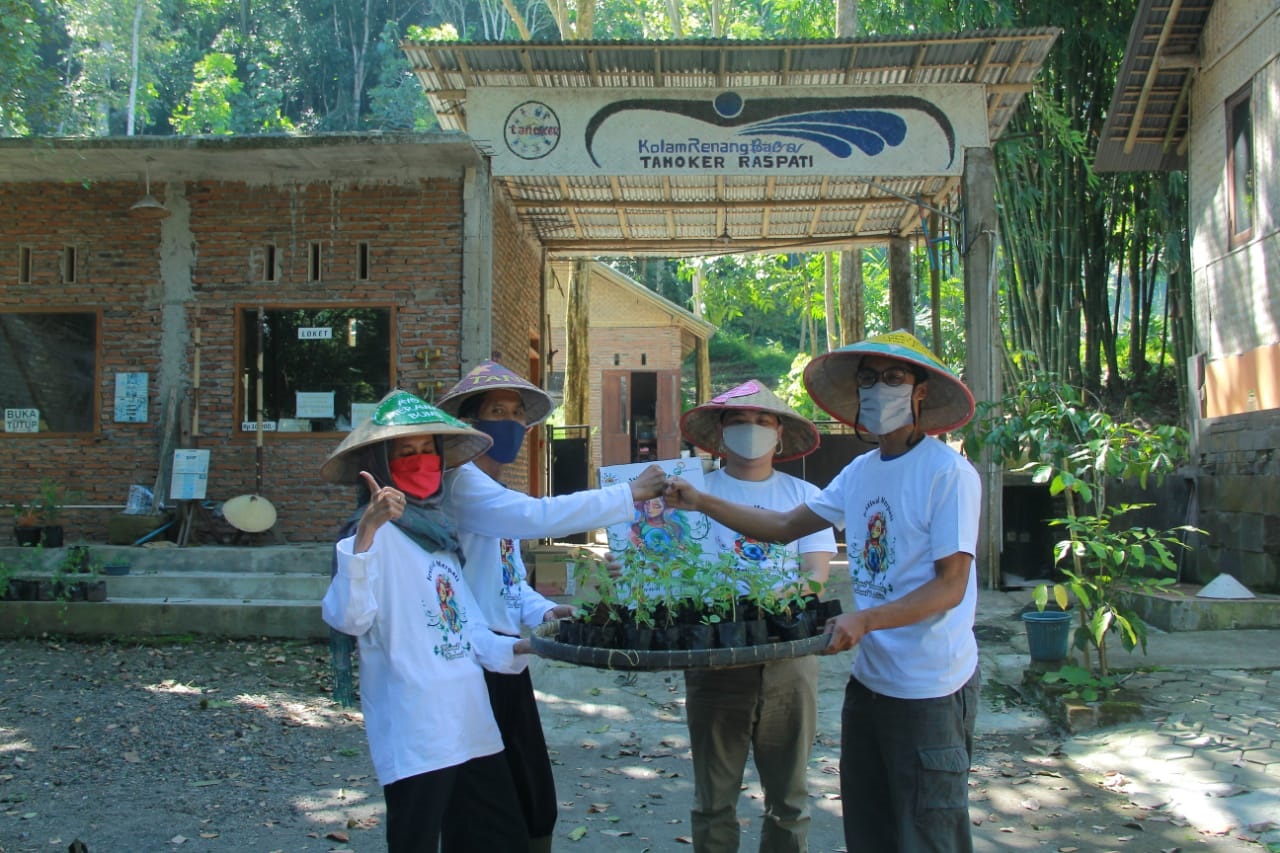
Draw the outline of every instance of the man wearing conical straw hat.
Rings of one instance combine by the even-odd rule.
[[[806,771],[817,727],[818,659],[808,656],[745,667],[685,670],[686,712],[694,769],[695,801],[691,816],[693,846],[697,853],[736,851],[740,845],[737,806],[748,753],[752,752],[765,797],[759,849],[763,853],[806,850],[810,822]],[[691,444],[724,460],[721,468],[705,476],[704,489],[720,499],[760,507],[787,509],[819,494],[816,486],[774,469],[774,463],[804,457],[819,447],[818,430],[754,378],[683,414],[680,431]],[[715,522],[711,532],[716,554],[735,554],[734,569],[742,595],[761,582],[780,590],[796,587],[818,590],[828,577],[830,559],[837,550],[830,526],[784,545],[757,541]]]
[[[967,780],[978,697],[977,647],[973,632],[977,590],[973,561],[979,524],[980,484],[975,468],[933,434],[958,428],[972,418],[975,401],[965,385],[911,334],[899,331],[858,342],[814,359],[805,369],[805,385],[817,405],[878,443],[878,449],[855,458],[818,496],[781,513],[719,500],[675,479],[668,486],[667,503],[706,513],[725,525],[766,542],[789,541],[832,524],[845,527],[851,579],[858,609],[828,621],[832,652],[858,647],[842,709],[841,792],[845,838],[849,849],[878,851],[971,851],[972,845],[967,804]]]
[[[660,496],[666,478],[661,467],[651,466],[632,482],[555,497],[534,498],[501,484],[502,468],[516,459],[528,430],[543,421],[552,411],[552,398],[543,390],[494,361],[486,360],[475,367],[437,401],[439,406],[494,439],[488,451],[445,475],[445,510],[456,527],[464,561],[464,573],[490,627],[500,635],[518,637],[523,627],[571,615],[573,608],[550,601],[528,586],[519,539],[557,537],[631,520],[635,501]],[[528,670],[517,673],[485,672],[492,710],[499,726],[530,840],[529,853],[549,852],[558,811],[553,771]]]
[[[358,505],[351,532],[336,544],[336,572],[322,602],[322,617],[333,629],[359,638],[362,703],[371,755],[386,801],[388,850],[395,852],[438,850],[513,851],[525,849],[529,840],[523,822],[510,818],[520,808],[498,727],[489,706],[484,669],[515,673],[527,669],[528,640],[501,636],[489,630],[460,570],[454,529],[441,509],[440,476],[488,449],[492,439],[405,391],[393,391],[342,441],[320,469],[325,480],[359,487]]]

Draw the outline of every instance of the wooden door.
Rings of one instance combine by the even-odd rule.
[[[632,447],[631,440],[631,419],[630,370],[602,370],[601,375],[601,421],[600,426],[601,448],[601,465],[605,466],[630,463]]]
[[[681,437],[679,428],[680,408],[680,370],[674,369],[657,371],[657,393],[655,403],[655,416],[658,444],[658,458],[664,460],[676,458],[680,455]]]

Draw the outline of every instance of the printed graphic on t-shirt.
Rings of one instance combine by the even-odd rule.
[[[520,577],[515,561],[515,540],[503,537],[500,541],[500,555],[502,570],[502,581],[503,585],[501,593],[508,610],[519,610],[521,597],[520,588]]]
[[[433,646],[433,652],[448,660],[457,659],[470,653],[470,644],[463,639],[462,631],[467,621],[466,614],[457,600],[453,585],[454,579],[450,577],[447,564],[435,563],[436,574],[434,583],[436,596],[435,606],[429,601],[423,601],[423,609],[429,626],[441,629],[441,639],[439,644]]]
[[[893,510],[883,498],[877,498],[867,503],[864,512],[865,532],[861,547],[850,553],[850,570],[853,587],[856,595],[883,600],[894,590],[889,573],[898,560],[893,533]]]

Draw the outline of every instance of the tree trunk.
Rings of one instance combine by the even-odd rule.
[[[935,354],[942,358],[944,354],[942,339],[941,314],[941,266],[939,260],[939,239],[940,217],[936,211],[930,211],[928,218],[928,231],[926,247],[926,256],[929,262],[930,278],[930,307],[932,348]]]
[[[132,32],[132,39],[129,94],[128,99],[126,135],[132,137],[135,133],[135,121],[140,59],[140,49],[139,51],[141,21],[144,8],[143,0],[138,0],[135,10]]]
[[[839,296],[840,306],[840,323],[841,345],[849,345],[865,338],[865,316],[864,287],[862,267],[862,249],[854,249],[841,251]]]
[[[835,291],[834,260],[833,253],[828,252],[823,254],[824,266],[824,302],[826,345],[826,352],[838,348],[839,344],[837,325],[837,312]]]
[[[566,310],[566,357],[564,395],[565,425],[579,425],[589,423],[589,324],[590,260],[578,260],[574,262],[568,290]]]
[[[857,7],[859,0],[837,0],[836,17],[836,37],[841,38],[852,38],[856,36]]]

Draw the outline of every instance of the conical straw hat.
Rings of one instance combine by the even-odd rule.
[[[962,381],[944,365],[916,338],[908,332],[899,330],[854,343],[815,358],[805,368],[804,383],[815,403],[838,420],[856,427],[859,405],[859,390],[856,373],[864,356],[877,356],[901,360],[924,369],[929,375],[929,391],[921,406],[919,423],[924,432],[934,434],[955,430],[967,423],[974,416],[975,404],[972,394]]]
[[[513,390],[520,393],[525,410],[525,425],[534,425],[544,420],[552,411],[553,401],[545,391],[494,361],[484,360],[470,371],[442,396],[437,399],[436,404],[450,414],[457,416],[465,400],[499,388]]]
[[[441,439],[444,466],[448,469],[456,468],[487,451],[493,442],[490,437],[468,426],[442,410],[405,391],[394,390],[381,400],[369,420],[358,425],[337,447],[322,466],[321,474],[324,479],[337,483],[353,483],[360,474],[355,451],[370,445],[397,438],[422,435],[439,435]]]
[[[721,445],[719,429],[724,412],[734,410],[749,410],[769,412],[777,416],[782,426],[781,451],[774,457],[775,461],[786,461],[802,457],[816,450],[821,440],[817,428],[809,421],[791,409],[771,391],[753,379],[715,397],[711,401],[689,410],[681,417],[680,428],[685,439],[701,449],[716,456],[725,456],[725,450]]]

